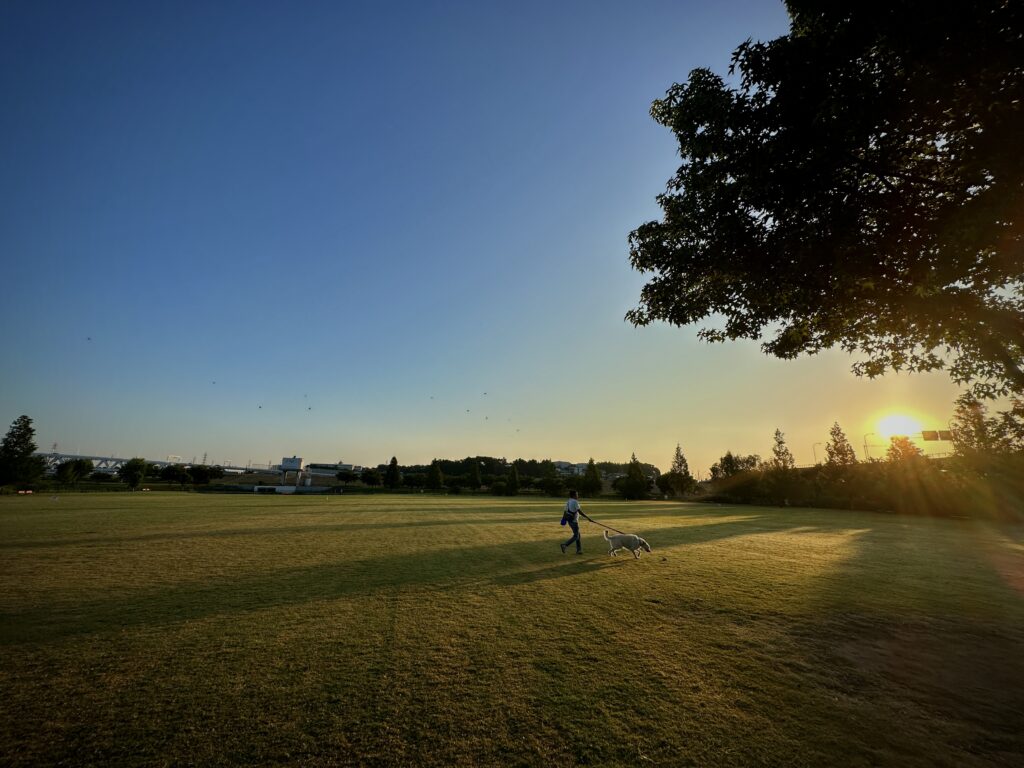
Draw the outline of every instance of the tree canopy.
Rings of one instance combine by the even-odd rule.
[[[843,468],[857,464],[856,453],[838,422],[834,422],[833,426],[830,430],[830,440],[826,443],[825,450],[827,458],[826,464],[832,468]]]
[[[94,465],[92,461],[88,459],[72,459],[62,462],[57,466],[55,475],[57,479],[61,484],[69,486],[74,486],[84,477],[88,477],[94,470]]]
[[[382,485],[383,481],[383,477],[381,473],[377,468],[364,468],[360,476],[360,479],[365,485],[374,487]]]
[[[644,473],[643,466],[633,453],[631,457],[625,476],[616,481],[618,489],[627,500],[639,500],[646,499],[651,480]]]
[[[755,470],[761,463],[760,456],[752,454],[744,456],[727,451],[710,469],[711,480],[720,480],[734,477],[742,473]]]
[[[505,490],[506,494],[511,496],[518,495],[520,488],[520,477],[517,465],[513,463],[508,472],[505,483]]]
[[[773,457],[770,461],[770,464],[773,469],[785,471],[795,468],[795,461],[793,456],[785,442],[784,435],[778,427],[774,434],[774,444],[772,449]]]
[[[1010,409],[996,413],[994,417],[988,415],[988,410],[985,404],[964,395],[958,400],[955,414],[951,424],[954,449],[958,456],[971,458],[980,455],[1016,453],[1024,452],[1024,401],[1017,399],[1012,400]]]
[[[658,199],[664,218],[642,225],[629,235],[632,267],[651,275],[628,319],[638,326],[661,320],[678,326],[709,321],[698,333],[706,341],[761,339],[764,353],[787,359],[837,346],[858,356],[853,372],[873,377],[890,370],[925,371],[943,368],[980,398],[1024,391],[1024,158],[1018,147],[1024,132],[1024,4],[1001,0],[977,0],[940,4],[914,0],[833,4],[790,0],[791,32],[770,42],[743,42],[733,55],[734,88],[708,69],[698,69],[651,106],[652,118],[675,133],[683,163]]]
[[[26,415],[22,415],[13,422],[0,444],[0,485],[11,483],[24,484],[31,484],[40,478],[44,470],[44,463],[42,458],[34,455],[37,446],[34,440],[35,434],[32,419]]]
[[[444,476],[439,462],[435,459],[431,464],[428,470],[426,480],[426,488],[434,490],[439,490],[444,487]]]
[[[180,464],[170,464],[161,469],[159,475],[161,479],[170,482],[177,482],[183,486],[187,483],[192,481],[192,476],[188,471],[184,465]]]
[[[577,483],[578,489],[585,497],[594,496],[598,495],[603,487],[603,481],[599,470],[592,456],[588,462],[587,467],[583,476]]]
[[[136,457],[125,462],[118,470],[118,474],[122,480],[128,484],[130,488],[135,489],[139,486],[146,475],[147,467],[147,463],[145,459]]]
[[[890,440],[890,444],[885,457],[888,461],[897,463],[917,460],[923,456],[923,451],[913,443],[909,437],[905,436],[893,436]]]
[[[658,483],[659,487],[675,495],[683,495],[691,491],[696,486],[696,482],[689,470],[688,463],[678,442],[673,457],[670,470],[667,474],[658,478],[660,482],[664,476],[665,481]]]
[[[391,489],[394,489],[400,486],[402,481],[400,468],[396,457],[393,456],[386,468],[383,481],[385,486]]]

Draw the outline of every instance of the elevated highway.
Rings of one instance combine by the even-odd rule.
[[[116,474],[121,467],[130,459],[117,457],[73,454],[52,451],[34,453],[45,461],[45,472],[53,475],[59,465],[67,461],[84,459],[93,462],[94,471]],[[279,471],[266,465],[256,465],[240,466],[229,464],[217,465],[226,471],[239,473],[247,471],[262,472],[272,472]],[[144,459],[149,464],[154,465],[161,469],[172,464],[180,463],[187,468],[193,466],[196,462],[185,462]]]

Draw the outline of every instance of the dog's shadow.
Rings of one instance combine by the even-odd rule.
[[[550,579],[578,576],[592,573],[608,568],[616,567],[619,563],[613,558],[602,559],[572,560],[533,570],[519,571],[497,575],[490,580],[492,583],[504,586],[510,586],[533,583]]]

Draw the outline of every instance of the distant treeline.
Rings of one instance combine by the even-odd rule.
[[[557,467],[551,459],[542,460],[518,458],[509,463],[506,459],[487,456],[473,456],[458,460],[446,459],[436,459],[429,465],[399,465],[403,474],[427,474],[431,466],[436,464],[446,476],[469,476],[474,472],[474,468],[479,469],[481,474],[492,478],[503,477],[508,473],[510,466],[514,466],[521,478],[538,479],[557,473]],[[600,461],[593,463],[604,478],[627,474],[629,462],[620,463],[608,461]],[[660,474],[660,470],[652,464],[640,463],[647,476],[656,477]],[[379,465],[378,469],[383,472],[388,465]]]
[[[639,486],[648,487],[661,474],[655,465],[640,463],[635,456],[627,463],[589,461],[583,474],[561,471],[553,460],[517,459],[509,463],[505,458],[486,456],[472,456],[459,460],[435,459],[428,465],[399,465],[396,456],[387,464],[365,469],[360,474],[350,470],[338,471],[337,478],[344,483],[360,483],[370,486],[383,486],[397,490],[401,488],[441,490],[458,493],[465,489],[476,491],[483,489],[497,495],[515,495],[522,492],[535,491],[557,496],[573,488],[589,496],[600,494],[608,487],[632,498],[644,496]]]

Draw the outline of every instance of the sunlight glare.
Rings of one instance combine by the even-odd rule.
[[[876,429],[878,433],[888,439],[897,436],[911,436],[918,435],[922,429],[921,423],[914,418],[904,413],[891,413],[882,418],[878,421]]]

